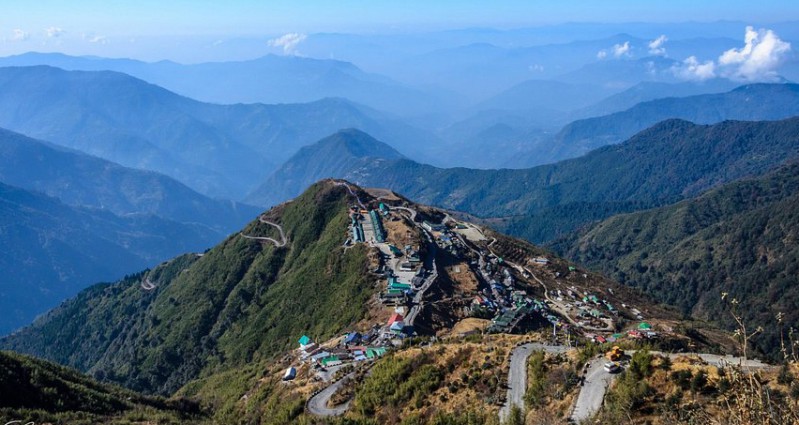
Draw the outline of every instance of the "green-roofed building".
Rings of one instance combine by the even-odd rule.
[[[376,348],[369,348],[367,349],[365,354],[368,359],[372,359],[376,358],[381,357],[387,352],[386,348],[382,347],[378,347]]]
[[[411,290],[412,288],[413,287],[409,284],[400,283],[396,282],[392,282],[388,287],[389,290],[397,289],[398,290]]]
[[[328,356],[321,360],[320,362],[324,367],[335,366],[342,364],[342,361],[336,356]]]

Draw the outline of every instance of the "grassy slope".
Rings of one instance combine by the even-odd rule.
[[[315,337],[330,337],[364,316],[364,304],[374,292],[367,276],[365,248],[354,248],[341,255],[348,220],[346,191],[326,181],[313,186],[298,199],[268,213],[272,220],[283,225],[289,239],[285,249],[233,235],[201,257],[183,256],[159,267],[148,276],[159,287],[150,293],[139,288],[144,275],[135,275],[113,285],[101,285],[90,288],[24,330],[3,340],[3,347],[37,355],[90,372],[96,376],[140,391],[170,394],[192,379],[273,356],[292,345],[299,336],[306,333]],[[256,221],[245,227],[244,233],[274,235],[274,228]]]

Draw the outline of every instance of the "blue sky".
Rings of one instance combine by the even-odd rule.
[[[125,0],[47,0],[29,1],[7,0],[0,9],[0,26],[3,30],[20,29],[30,33],[52,27],[81,32],[93,32],[119,36],[207,33],[231,33],[250,34],[292,31],[373,31],[387,26],[400,27],[422,27],[429,29],[480,25],[501,27],[549,24],[578,21],[609,22],[644,21],[661,22],[733,20],[752,20],[764,23],[799,19],[799,2],[792,0],[741,1],[737,0],[680,0],[658,1],[632,0],[499,0],[489,1],[459,0],[400,0],[392,1],[370,0],[315,0],[311,1],[239,0],[168,0]]]
[[[463,0],[315,0],[311,1],[293,0],[135,0],[40,0],[34,1],[4,0],[0,9],[0,56],[34,50],[86,54],[141,57],[150,59],[169,58],[172,53],[152,48],[160,44],[170,44],[176,50],[189,38],[207,37],[211,44],[217,39],[246,36],[275,36],[291,32],[309,33],[320,32],[380,33],[427,31],[478,26],[501,28],[548,25],[569,22],[669,22],[735,20],[757,25],[795,20],[799,21],[799,0],[742,1],[738,0],[679,0],[657,1],[633,0],[501,0],[485,1]]]

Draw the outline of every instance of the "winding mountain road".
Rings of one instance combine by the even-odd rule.
[[[351,400],[332,408],[328,407],[328,403],[331,398],[347,379],[353,378],[356,373],[352,372],[340,380],[327,387],[309,399],[306,406],[309,413],[318,416],[324,417],[339,416],[345,413],[349,408]]]
[[[591,361],[585,377],[584,384],[579,394],[570,419],[576,423],[586,420],[600,410],[605,395],[615,375],[604,371],[604,364],[608,361],[603,357],[598,357]],[[699,353],[667,353],[656,351],[650,351],[652,355],[667,356],[672,359],[684,356],[696,356],[712,366],[724,366],[731,365],[754,369],[763,369],[775,367],[756,360],[742,358],[738,357]],[[629,356],[633,355],[634,351],[624,351]]]
[[[269,237],[259,237],[247,235],[240,233],[243,238],[247,239],[272,242],[277,248],[284,247],[287,243],[287,239],[284,232],[283,227],[275,223],[269,221],[264,218],[264,216],[260,216],[258,220],[262,223],[270,225],[278,229],[279,233],[280,233],[281,241],[278,241],[273,238]]]
[[[511,355],[508,378],[508,389],[506,401],[500,410],[500,420],[504,422],[508,417],[513,406],[517,406],[522,409],[525,409],[524,401],[524,397],[526,390],[527,366],[527,360],[534,351],[543,351],[549,353],[564,353],[572,348],[566,346],[548,345],[537,343],[527,343],[514,348]]]
[[[415,223],[415,220],[417,213],[415,210],[407,207],[396,206],[392,206],[391,209],[400,210],[408,212],[410,215],[410,220]]]
[[[345,186],[348,191],[356,200],[361,209],[365,210],[366,208],[358,196],[347,183],[337,181],[333,183],[337,186]]]
[[[584,377],[583,386],[579,393],[571,416],[571,420],[577,423],[589,418],[597,412],[601,407],[607,390],[615,375],[609,373],[604,370],[604,363],[607,361],[602,356],[591,361]]]
[[[141,287],[146,291],[150,291],[156,288],[156,285],[151,282],[148,276],[141,282]]]
[[[508,389],[506,401],[500,410],[500,421],[506,421],[513,405],[524,409],[524,395],[526,391],[527,369],[527,360],[534,351],[542,351],[555,354],[564,353],[572,349],[568,346],[548,345],[537,343],[527,343],[514,348],[511,355],[508,377]],[[604,364],[608,361],[603,357],[598,357],[590,361],[584,377],[583,385],[579,393],[571,415],[571,420],[577,424],[589,418],[601,409],[604,397],[612,381],[616,375],[604,371]],[[759,369],[775,367],[756,360],[748,360],[737,357],[698,353],[667,353],[652,351],[653,355],[668,356],[672,359],[683,356],[697,356],[710,365],[716,366],[735,365],[748,368]],[[630,351],[625,354],[632,355],[634,351]]]

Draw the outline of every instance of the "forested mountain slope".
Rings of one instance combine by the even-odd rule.
[[[179,421],[183,423],[192,423],[201,418],[197,405],[186,400],[167,400],[157,397],[143,396],[132,391],[106,384],[102,384],[74,370],[45,361],[11,352],[0,351],[0,391],[4,395],[0,400],[0,420],[8,421],[60,423],[128,423],[135,418],[144,416],[161,421]]]
[[[152,393],[171,394],[192,379],[272,357],[288,348],[303,332],[325,338],[365,316],[366,303],[375,291],[369,278],[366,249],[360,245],[344,251],[342,245],[349,220],[346,188],[327,181],[315,185],[294,201],[271,210],[264,217],[283,227],[287,241],[285,247],[246,238],[236,234],[201,256],[191,254],[179,257],[152,270],[133,275],[116,283],[93,286],[36,321],[33,325],[2,340],[2,347],[35,355],[77,368],[129,388]],[[274,226],[256,220],[243,229],[244,234],[280,238]],[[143,289],[142,284],[155,286],[150,290]]]
[[[554,242],[552,246],[565,256],[603,272],[623,283],[638,288],[662,302],[680,307],[685,313],[734,327],[733,319],[725,310],[723,295],[740,303],[738,309],[751,328],[762,326],[764,334],[755,340],[764,351],[774,352],[780,345],[779,331],[799,325],[799,291],[795,280],[799,267],[799,165],[794,163],[761,178],[731,183],[709,192],[699,197],[656,209],[614,216]],[[777,313],[784,313],[781,325],[777,319]]]

